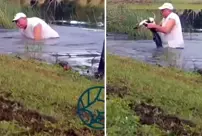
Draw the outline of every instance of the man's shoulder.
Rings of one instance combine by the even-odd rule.
[[[29,20],[28,21],[30,25],[35,26],[38,24],[45,25],[46,25],[46,23],[43,19],[36,17],[31,17],[27,19]]]
[[[43,21],[41,18],[37,17],[31,17],[29,18],[28,19],[28,20],[33,21]]]
[[[171,18],[179,18],[179,17],[176,13],[172,12],[169,16]]]

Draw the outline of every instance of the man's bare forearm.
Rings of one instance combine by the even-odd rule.
[[[42,34],[41,36],[42,29],[41,31],[42,28],[40,24],[38,25],[34,28],[34,39],[37,40],[41,40],[42,38]]]
[[[159,25],[156,25],[155,28],[156,30],[165,34],[169,33],[167,29],[165,28],[167,27],[163,27]]]

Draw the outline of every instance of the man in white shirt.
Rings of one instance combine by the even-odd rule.
[[[161,23],[161,25],[152,24],[148,24],[148,28],[154,28],[159,32],[162,39],[163,45],[164,47],[177,48],[184,48],[184,41],[182,31],[181,23],[179,17],[176,13],[173,12],[174,7],[173,6],[171,3],[165,3],[158,9],[160,9],[163,17],[163,19]]]
[[[150,23],[147,27],[150,28],[155,28],[159,33],[161,37],[164,49],[163,58],[163,62],[166,62],[168,66],[173,66],[178,68],[182,68],[183,64],[183,56],[184,42],[181,24],[179,17],[177,14],[173,12],[174,7],[173,6],[171,3],[164,3],[163,5],[158,8],[161,12],[163,17],[162,21],[160,25]]]
[[[22,35],[28,38],[36,40],[40,40],[52,38],[59,38],[59,34],[54,30],[43,20],[37,17],[35,17],[27,18],[25,14],[20,12],[16,14],[13,20],[13,22],[15,22],[18,28],[19,28]]]

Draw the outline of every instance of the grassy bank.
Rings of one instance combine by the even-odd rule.
[[[202,90],[202,80],[201,76],[193,73],[185,73],[175,69],[171,69],[154,66],[136,61],[131,59],[108,55],[107,58],[107,125],[107,133],[111,136],[126,135],[130,136],[135,135],[144,135],[157,136],[168,135],[172,136],[193,135],[201,135],[202,121]]]
[[[61,135],[63,130],[67,132],[63,132],[70,135],[84,135],[88,136],[92,135],[102,135],[100,131],[94,131],[90,129],[84,128],[84,126],[79,118],[76,113],[77,103],[78,99],[83,92],[88,88],[94,86],[99,85],[103,86],[103,81],[97,81],[89,80],[83,77],[76,73],[69,71],[64,72],[63,69],[57,66],[52,66],[33,61],[27,61],[21,60],[6,56],[0,55],[0,62],[1,65],[0,70],[0,112],[0,135],[12,135],[16,134],[21,135],[30,133],[34,133],[34,131],[37,136],[41,135],[45,136],[54,135]],[[104,109],[103,105],[99,105],[99,108]]]

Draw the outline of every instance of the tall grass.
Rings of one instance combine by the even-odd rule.
[[[107,32],[121,33],[125,33],[129,35],[130,38],[135,39],[151,39],[152,37],[152,33],[147,29],[148,28],[142,27],[138,29],[134,29],[134,28],[138,23],[144,19],[146,19],[149,17],[154,17],[154,13],[155,15],[155,20],[158,25],[162,18],[162,17],[159,10],[149,9],[131,9],[126,6],[128,5],[122,4],[117,4],[119,5],[109,6],[107,8]],[[181,21],[181,23],[183,28],[183,32],[187,32],[191,34],[193,32],[192,29],[197,28],[201,28],[201,26],[200,21],[196,20],[196,17],[200,18],[199,17],[201,13],[198,12],[198,10],[194,10],[191,12],[182,13],[186,10],[178,9],[173,12],[176,12],[179,16],[183,14],[183,18]]]
[[[143,27],[137,30],[133,29],[136,25],[138,23],[144,19],[146,19],[149,17],[154,17],[154,13],[156,17],[156,23],[160,22],[161,18],[160,12],[156,10],[144,10],[146,9],[140,10],[132,10],[128,9],[123,5],[119,5],[113,7],[107,8],[107,30],[108,32],[125,33],[129,34],[129,36],[134,38],[137,39],[141,38],[142,39],[150,39],[152,35],[150,31],[147,29]]]
[[[104,12],[104,0],[75,0],[76,4],[75,2],[76,11],[75,15],[72,16],[72,19],[75,19],[80,21],[84,21],[84,20],[90,23],[95,22],[95,23],[99,22],[103,22],[104,20],[103,16]]]
[[[202,3],[202,1],[200,0],[131,0],[130,3],[132,2],[135,3],[161,3],[166,2],[177,3],[181,4],[184,3],[188,3],[193,4]],[[108,0],[108,2],[117,2],[121,0],[119,0]],[[128,2],[123,0],[120,2],[128,3],[130,2]]]
[[[14,17],[14,15],[18,12],[23,12],[28,16],[38,16],[40,15],[38,11],[35,10],[28,7],[26,8],[21,7],[21,5],[13,3],[14,2],[10,2],[5,0],[1,0],[0,3],[0,27],[7,28],[15,28],[15,24],[12,21],[12,20]]]
[[[202,3],[202,1],[200,0],[150,0],[152,2],[154,2],[158,3],[156,2],[160,3],[167,2],[178,3],[182,4],[180,3],[189,3],[193,4],[198,3]]]
[[[49,5],[51,3],[57,4],[61,2],[68,3],[73,3],[71,2],[78,4],[76,5],[85,6],[100,6],[104,7],[104,0],[51,0],[50,3],[49,1],[47,0],[36,0],[38,1],[37,4],[39,6],[40,6],[46,3],[47,1]],[[30,0],[8,0],[14,2],[18,4],[20,4],[24,6],[26,6],[30,5]]]
[[[98,7],[104,7],[104,0],[74,0],[72,1],[76,2],[76,4],[83,7],[88,7],[86,6],[90,7],[88,6],[92,7],[91,6],[95,7],[93,6]],[[69,0],[65,0],[63,1],[70,2],[70,0]]]
[[[15,28],[15,24],[11,22],[14,16],[17,12],[23,12],[29,17],[34,16],[41,17],[42,19],[42,14],[41,10],[43,10],[45,9],[41,8],[44,3],[45,5],[45,0],[39,1],[38,6],[32,7],[27,4],[29,2],[25,1],[21,1],[23,2],[17,1],[13,1],[1,0],[0,3],[0,27],[7,28]],[[90,22],[92,21],[94,22],[102,20],[101,14],[100,16],[100,9],[103,9],[104,5],[104,1],[102,0],[93,0],[89,1],[85,0],[74,0],[73,3],[73,7],[75,7],[76,12],[73,18],[78,18],[81,20],[89,20]],[[48,9],[54,11],[57,5],[58,7],[58,4],[56,0],[53,1],[46,4],[48,4],[48,7],[44,6],[47,8],[51,7],[50,6],[51,4],[55,8]],[[68,7],[63,7],[63,10],[66,10],[68,8],[70,1],[68,0],[62,0],[62,1],[67,3],[68,4],[64,4]],[[47,10],[46,8],[45,10],[43,18],[46,18],[46,16],[52,16],[48,13],[45,13]],[[88,15],[90,14],[93,12],[93,17],[89,17]],[[98,20],[94,20],[95,18],[94,16],[98,16]],[[104,9],[103,12],[104,14]],[[87,19],[90,18],[92,19]]]

